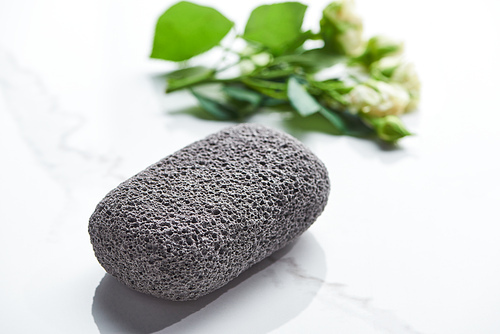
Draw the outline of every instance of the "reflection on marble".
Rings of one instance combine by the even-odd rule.
[[[376,309],[369,298],[362,298],[350,295],[345,291],[346,285],[325,281],[326,268],[325,255],[311,232],[306,232],[297,241],[258,263],[222,288],[195,301],[179,302],[163,300],[131,290],[108,274],[104,276],[96,290],[92,308],[92,314],[100,332],[104,334],[117,333],[222,333],[235,331],[242,334],[262,334],[272,332],[298,316],[302,312],[315,300],[327,309],[332,319],[341,323],[332,326],[338,328],[351,328],[341,324],[348,318],[366,331],[380,331],[385,333],[416,334],[420,333],[388,310]]]
[[[95,291],[92,313],[95,321],[101,333],[152,333],[158,331],[162,332],[187,333],[199,332],[203,329],[221,333],[227,332],[248,333],[267,333],[295,317],[310,304],[323,284],[326,271],[324,253],[312,234],[306,232],[302,237],[252,267],[220,289],[195,301],[179,302],[163,300],[134,291],[126,287],[107,273]]]

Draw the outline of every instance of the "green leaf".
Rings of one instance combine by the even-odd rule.
[[[222,39],[230,30],[233,25],[233,23],[213,8],[202,6],[185,1],[181,1],[168,9],[158,20],[156,26],[151,58],[173,61],[183,61],[209,50],[218,44]]]
[[[278,79],[291,76],[290,75],[295,73],[295,68],[286,63],[282,63],[262,68],[257,70],[252,73],[252,78],[265,79]]]
[[[334,79],[328,79],[330,80],[320,81],[311,81],[311,84],[315,87],[322,90],[329,91],[333,90],[336,91],[341,94],[345,94],[349,92],[353,89],[353,86],[347,84],[343,81]]]
[[[295,77],[291,77],[288,82],[288,96],[291,104],[298,112],[301,116],[306,117],[318,113],[328,120],[333,127],[335,132],[339,134],[346,134],[356,136],[366,134],[359,129],[359,125],[351,119],[346,118],[343,112],[339,112],[327,109],[319,103]],[[358,122],[361,123],[358,117]]]
[[[196,97],[201,107],[211,114],[217,119],[222,120],[232,120],[238,118],[238,113],[232,108],[228,105],[219,102],[204,95],[198,93],[194,90],[191,89],[191,93]]]
[[[259,43],[268,48],[273,54],[277,55],[281,54],[291,47],[296,45],[301,39],[303,33],[301,30],[304,16],[307,6],[297,2],[286,2],[267,5],[263,5],[258,7],[253,10],[247,22],[243,36],[246,40]]]
[[[303,32],[301,32],[295,40],[287,44],[287,45],[283,52],[284,54],[291,53],[295,51],[305,43],[308,39],[312,39],[315,38],[315,34],[310,30]]]
[[[167,93],[177,90],[193,86],[206,80],[212,77],[215,73],[214,69],[210,69],[203,66],[192,67],[178,70],[172,72],[167,75]]]
[[[286,84],[284,83],[271,81],[263,80],[252,78],[245,78],[241,80],[246,86],[251,88],[265,95],[275,99],[282,100],[286,100],[288,99],[286,91]]]
[[[259,106],[263,99],[262,95],[258,93],[248,89],[234,86],[224,86],[222,89],[223,92],[231,98],[240,101],[248,103],[255,108]]]
[[[288,63],[292,65],[299,66],[305,69],[310,72],[316,72],[322,69],[330,67],[339,62],[343,60],[343,57],[331,53],[323,49],[311,49],[299,54],[295,54],[285,55],[278,57],[275,60],[276,63],[283,62]]]
[[[325,117],[333,126],[336,131],[340,134],[345,134],[346,132],[345,126],[344,122],[340,116],[334,112],[325,108],[320,108],[319,113]]]
[[[284,99],[278,99],[266,96],[265,96],[262,102],[262,106],[269,107],[273,107],[280,106],[286,104],[288,104],[288,100]]]
[[[340,111],[336,110],[336,114],[342,119],[345,129],[345,134],[352,136],[359,137],[366,137],[373,136],[375,133],[374,129],[370,128],[363,120],[362,118],[357,115],[351,113],[347,111]]]
[[[397,55],[403,52],[404,45],[401,41],[394,40],[385,36],[374,36],[368,40],[365,50],[359,57],[354,59],[363,63],[367,66],[369,66],[373,63],[385,57]]]
[[[339,134],[344,134],[354,136],[366,136],[372,134],[373,130],[366,126],[359,117],[351,114],[347,112],[327,109],[319,103],[295,77],[291,77],[288,82],[288,88],[287,92],[291,104],[298,112],[301,116],[306,117],[319,112],[326,119],[333,125],[334,131]]]
[[[387,142],[393,143],[402,138],[406,136],[412,135],[404,126],[400,119],[396,116],[392,115],[381,117],[373,117],[363,116],[374,128],[379,138]]]
[[[322,107],[307,91],[307,89],[302,85],[299,82],[296,78],[292,76],[288,81],[287,90],[287,95],[289,99],[291,104],[297,111],[301,116],[306,117],[320,111]]]
[[[342,105],[344,106],[348,103],[343,95],[347,93],[352,90],[353,86],[347,86],[343,81],[337,80],[327,80],[322,82],[314,81],[310,81],[313,91],[318,91],[323,93],[327,95]],[[316,92],[313,92],[314,95]]]

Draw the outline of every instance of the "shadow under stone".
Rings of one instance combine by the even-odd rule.
[[[175,333],[197,332],[202,329],[224,330],[234,325],[244,326],[242,330],[238,329],[238,333],[265,333],[274,328],[278,327],[298,314],[311,302],[322,283],[326,270],[324,255],[319,245],[311,234],[307,232],[294,242],[253,266],[223,287],[194,301],[169,301],[141,293],[128,288],[107,273],[96,289],[92,307],[92,314],[100,333],[139,333],[168,332],[170,327],[193,314],[193,319],[183,321],[180,327],[175,329]],[[255,321],[250,312],[255,309],[263,317],[270,316],[269,321],[262,319]],[[308,272],[308,264],[315,262],[313,270],[314,276],[308,280],[303,268]],[[292,297],[298,293],[297,284],[307,286],[298,300]],[[262,294],[262,304],[259,308],[254,308],[256,295]],[[205,312],[203,316],[194,318],[194,314],[210,305],[210,310]],[[276,309],[281,303],[288,306]],[[289,299],[283,300],[287,295]]]

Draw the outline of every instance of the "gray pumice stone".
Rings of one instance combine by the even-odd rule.
[[[220,288],[251,266],[289,243],[305,231],[319,217],[327,202],[330,186],[327,170],[322,162],[300,142],[287,134],[256,124],[241,124],[221,131],[186,147],[150,166],[113,189],[97,206],[89,221],[89,234],[96,257],[107,272],[132,289],[158,297],[173,300],[193,300]]]

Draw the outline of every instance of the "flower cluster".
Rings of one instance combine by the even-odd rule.
[[[358,72],[354,76],[354,82],[350,81],[345,78],[337,77],[336,80],[340,80],[350,87],[342,97],[342,104],[345,110],[360,117],[372,127],[381,139],[391,142],[410,134],[404,127],[398,116],[417,108],[420,97],[420,82],[413,65],[405,60],[402,55],[404,47],[403,43],[384,36],[375,36],[364,42],[362,35],[362,23],[360,18],[354,11],[353,0],[337,0],[329,5],[324,11],[321,23],[321,28],[326,47],[332,52],[345,55],[347,68],[351,67],[351,72]],[[333,102],[339,104],[339,100]]]
[[[332,3],[325,9],[321,23],[323,28],[328,24],[329,29],[324,28],[326,34],[333,32],[325,42],[326,45],[330,45],[344,54],[352,57],[349,62],[354,66],[360,66],[365,69],[366,77],[358,76],[359,81],[346,96],[347,108],[352,113],[369,116],[380,117],[391,115],[397,116],[414,109],[418,106],[420,94],[420,83],[413,64],[406,62],[402,56],[404,47],[402,42],[396,41],[385,36],[375,36],[364,42],[362,36],[362,23],[360,18],[354,11],[352,0],[339,0]]]
[[[400,120],[399,116],[417,107],[420,96],[420,83],[414,67],[403,58],[403,43],[384,36],[376,36],[366,40],[363,36],[363,23],[361,17],[355,12],[353,0],[335,0],[324,8],[319,25],[319,31],[303,30],[302,25],[307,6],[297,2],[284,2],[259,6],[252,11],[242,34],[235,34],[241,48],[228,47],[219,63],[213,68],[202,66],[191,66],[169,73],[167,79],[167,93],[182,89],[189,89],[199,102],[200,106],[217,119],[224,120],[244,119],[264,108],[276,108],[293,110],[295,116],[326,121],[334,134],[378,139],[393,143],[410,134]],[[234,24],[214,9],[182,1],[166,11],[158,22],[152,53],[152,57],[172,61],[184,61],[219,45]],[[307,48],[307,40],[321,42],[317,48]],[[185,21],[196,22],[189,30],[182,30]],[[205,25],[215,23],[218,28],[207,31]],[[217,85],[218,92],[210,91],[209,85]],[[235,62],[226,62],[226,55],[231,55]],[[179,21],[179,12],[185,16]],[[174,41],[183,41],[176,45]]]

